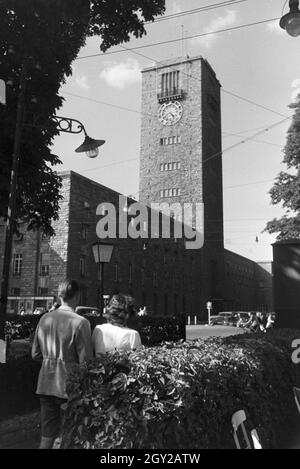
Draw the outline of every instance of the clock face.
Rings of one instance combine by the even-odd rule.
[[[159,110],[159,114],[158,117],[160,122],[164,125],[173,125],[175,124],[181,119],[183,111],[182,105],[177,101],[162,104]]]

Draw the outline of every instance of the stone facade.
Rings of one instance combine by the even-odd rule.
[[[141,158],[140,169],[140,201],[148,205],[157,202],[204,204],[204,248],[193,252],[194,263],[198,265],[197,278],[193,279],[194,287],[199,293],[199,309],[203,310],[209,298],[219,302],[223,297],[224,270],[223,247],[222,153],[221,130],[220,84],[214,72],[206,60],[201,57],[195,57],[182,60],[168,60],[143,71],[142,92]],[[179,102],[183,110],[181,118],[172,125],[164,125],[158,118],[161,107],[166,103]],[[176,94],[172,88],[166,89],[165,78],[174,72],[178,73]],[[180,193],[166,197],[164,191],[170,189],[179,189]],[[171,170],[162,170],[169,164],[173,165]]]
[[[45,300],[34,300],[28,309],[53,301],[56,295],[59,282],[67,276],[79,281],[81,292],[81,305],[97,306],[99,299],[99,276],[97,266],[94,261],[91,246],[97,240],[96,227],[100,217],[95,212],[99,204],[108,202],[118,207],[120,194],[106,187],[73,172],[63,172],[62,177],[62,192],[63,198],[58,220],[53,225],[56,235],[49,240],[37,232],[26,232],[25,227],[21,228],[24,235],[22,241],[15,241],[13,250],[23,255],[21,274],[17,276],[13,276],[13,265],[11,271],[10,294],[17,288],[21,289],[16,296],[21,298],[9,308],[18,308],[31,302],[30,298],[44,296]],[[161,238],[155,239],[113,239],[114,249],[111,262],[105,266],[104,285],[104,294],[111,294],[118,291],[132,293],[140,305],[146,305],[148,310],[156,314],[170,314],[184,311],[195,314],[200,313],[200,308],[198,280],[201,274],[201,257],[195,258],[192,251],[186,250],[183,239],[165,239]],[[48,255],[49,269],[42,273],[41,267],[44,254]],[[128,204],[136,202],[132,199]],[[3,248],[3,238],[0,247]],[[152,212],[147,208],[148,213]]]
[[[213,264],[204,268],[203,250],[186,250],[184,240],[172,237],[168,239],[147,237],[138,239],[113,239],[114,249],[111,262],[105,266],[104,285],[104,294],[111,294],[118,291],[133,293],[139,305],[146,305],[148,310],[156,314],[170,314],[178,312],[185,312],[192,315],[197,314],[200,320],[206,318],[206,301],[213,300],[214,312],[221,309],[259,309],[267,300],[262,296],[265,290],[261,288],[259,300],[257,292],[263,278],[256,273],[262,271],[257,264],[241,256],[225,250],[225,272],[224,297],[219,296],[217,280]],[[119,206],[119,193],[73,172],[64,172],[62,176],[62,201],[58,220],[53,225],[56,235],[49,240],[39,232],[27,232],[25,226],[21,227],[22,239],[14,239],[13,254],[22,254],[22,269],[19,275],[14,275],[14,266],[12,260],[9,295],[20,299],[8,301],[9,310],[18,309],[23,305],[28,312],[38,306],[48,306],[56,296],[59,282],[68,276],[77,280],[81,290],[81,305],[97,306],[99,299],[99,273],[93,257],[91,246],[97,240],[96,225],[100,218],[96,213],[96,209],[100,203],[112,203],[115,207]],[[0,268],[2,268],[3,252],[3,224],[0,233]],[[147,208],[150,220],[151,209]],[[129,199],[129,205],[135,201]]]
[[[230,251],[224,250],[225,266],[225,292],[223,308],[227,310],[254,311],[262,311],[267,312],[273,310],[273,306],[272,283],[273,279],[272,272],[272,262],[265,262],[257,263]]]
[[[141,150],[140,157],[140,201],[145,204],[156,202],[204,203],[205,229],[205,240],[212,243],[219,248],[223,248],[223,218],[221,120],[220,85],[214,72],[206,60],[201,57],[197,57],[189,59],[160,62],[158,66],[143,70],[142,96]],[[160,109],[166,101],[171,102],[180,102],[183,109],[182,117],[173,125],[164,125],[158,118]],[[162,101],[159,97],[163,94],[162,85],[162,75],[171,73],[175,70],[179,71],[178,89],[180,97],[173,99],[172,90],[169,92],[170,96]],[[181,195],[161,197],[161,191],[171,188],[179,189]],[[179,169],[161,171],[161,164],[180,163]],[[173,137],[179,138],[176,143],[172,142]],[[164,144],[165,139],[172,143]]]

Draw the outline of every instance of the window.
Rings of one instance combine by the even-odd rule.
[[[87,303],[87,287],[81,285],[79,289],[80,299],[79,298],[80,304],[80,305],[85,306]]]
[[[181,195],[181,190],[177,188],[172,188],[168,189],[160,190],[160,197],[163,198],[179,196]]]
[[[153,296],[153,304],[154,314],[158,314],[158,298],[157,293],[154,293]]]
[[[167,163],[164,163],[160,164],[160,171],[162,172],[166,171],[179,170],[181,167],[181,163],[179,162],[171,162]]]
[[[171,137],[166,137],[160,138],[160,145],[169,145],[180,144],[181,142],[181,136],[169,136]]]
[[[168,294],[165,293],[164,298],[164,310],[166,311],[164,311],[167,316],[168,312]]]
[[[153,272],[153,286],[156,287],[157,285],[157,276],[156,272]]]
[[[174,94],[178,91],[179,85],[179,71],[174,71],[167,73],[163,73],[161,77],[161,89],[163,94],[167,95]]]
[[[85,240],[87,239],[88,233],[88,226],[86,225],[82,225],[81,230],[81,238]]]
[[[47,296],[48,294],[48,288],[39,287],[39,296]]]
[[[145,283],[145,270],[143,269],[141,269],[141,284],[144,285]]]
[[[84,257],[80,257],[80,266],[79,264],[80,275],[81,277],[85,277],[86,273],[86,261]]]
[[[21,291],[20,288],[12,288],[11,291],[11,295],[14,296],[18,297],[21,295]]]
[[[50,255],[50,253],[41,253],[40,258],[40,275],[43,276],[48,276],[49,274]]]
[[[41,265],[40,268],[40,275],[43,276],[49,276],[49,265]]]
[[[23,262],[22,254],[15,254],[13,260],[13,275],[21,275],[22,271],[22,260]]]

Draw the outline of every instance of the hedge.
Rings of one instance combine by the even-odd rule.
[[[68,391],[70,398],[66,408],[62,444],[63,448],[130,449],[157,449],[228,448],[234,447],[231,424],[231,416],[236,410],[244,409],[258,432],[264,448],[275,448],[290,426],[290,421],[297,413],[292,391],[293,385],[300,386],[300,366],[291,362],[291,344],[293,339],[300,337],[300,331],[290,330],[274,330],[264,334],[248,334],[225,338],[208,338],[180,344],[169,343],[158,347],[140,349],[130,353],[111,353],[85,366],[73,368],[69,376]]]
[[[137,317],[131,320],[128,326],[138,330],[141,336],[142,343],[147,346],[154,346],[166,341],[172,341],[185,340],[185,320],[184,316],[146,316],[142,317]],[[28,315],[26,316],[18,316],[13,318],[9,318],[6,323],[6,334],[9,338],[9,340],[22,339],[28,338],[32,336],[41,316],[33,315]],[[92,330],[97,325],[107,321],[100,317],[90,316],[86,316],[90,322]]]
[[[18,315],[19,316],[7,316],[5,326],[5,333],[9,340],[9,341],[14,340],[22,339],[26,339],[32,336],[40,319],[40,315],[26,315],[22,316]]]
[[[6,323],[6,333],[9,339],[8,354],[8,363],[5,365],[0,365],[0,416],[5,416],[35,408],[38,404],[35,394],[35,390],[38,376],[39,366],[31,360],[31,340],[40,316],[34,315],[18,316],[11,318]],[[130,325],[140,331],[142,342],[146,345],[155,345],[167,340],[177,340],[185,338],[185,326],[182,318],[150,317],[149,316],[135,319]],[[103,322],[103,319],[93,317],[89,317],[93,329],[97,323]]]
[[[16,360],[12,360],[5,364],[0,364],[0,417],[3,417],[31,410],[37,408],[39,404],[38,399],[35,393],[37,381],[40,365],[27,357]]]
[[[143,345],[148,346],[155,346],[160,344],[163,342],[175,342],[181,340],[186,340],[186,329],[185,318],[183,315],[171,316],[153,316],[149,315],[149,316],[134,317],[129,321],[128,326],[138,331],[140,335]],[[90,316],[86,316],[90,322],[92,331],[96,325],[106,323],[105,318]]]

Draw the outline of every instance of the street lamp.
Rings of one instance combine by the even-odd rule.
[[[100,303],[99,307],[101,316],[103,315],[103,302],[104,280],[104,265],[110,262],[114,247],[113,244],[98,241],[92,245],[92,249],[95,262],[99,266],[100,286]]]
[[[281,28],[286,30],[287,33],[291,36],[296,37],[300,35],[300,19],[299,0],[290,0],[289,5],[290,11],[281,18],[279,23]]]
[[[0,363],[6,361],[5,352],[5,335],[4,330],[9,281],[10,268],[13,236],[16,211],[16,204],[17,184],[21,146],[23,119],[25,112],[26,82],[28,69],[31,58],[27,58],[22,64],[20,77],[15,130],[11,173],[10,188],[7,213],[7,218],[5,230],[4,253],[3,265],[1,283],[0,310]],[[97,156],[99,152],[99,147],[106,142],[103,140],[94,140],[88,136],[83,124],[79,120],[63,117],[51,116],[56,123],[58,131],[75,134],[83,131],[85,135],[85,139],[82,145],[75,150],[77,153],[86,152],[88,157],[93,158]]]
[[[57,116],[51,116],[56,121],[57,129],[61,132],[71,133],[76,134],[84,132],[85,136],[85,140],[74,152],[79,153],[85,152],[89,158],[94,158],[98,156],[99,152],[99,147],[105,143],[105,140],[96,140],[88,136],[84,126],[79,120],[73,119],[65,117]]]

